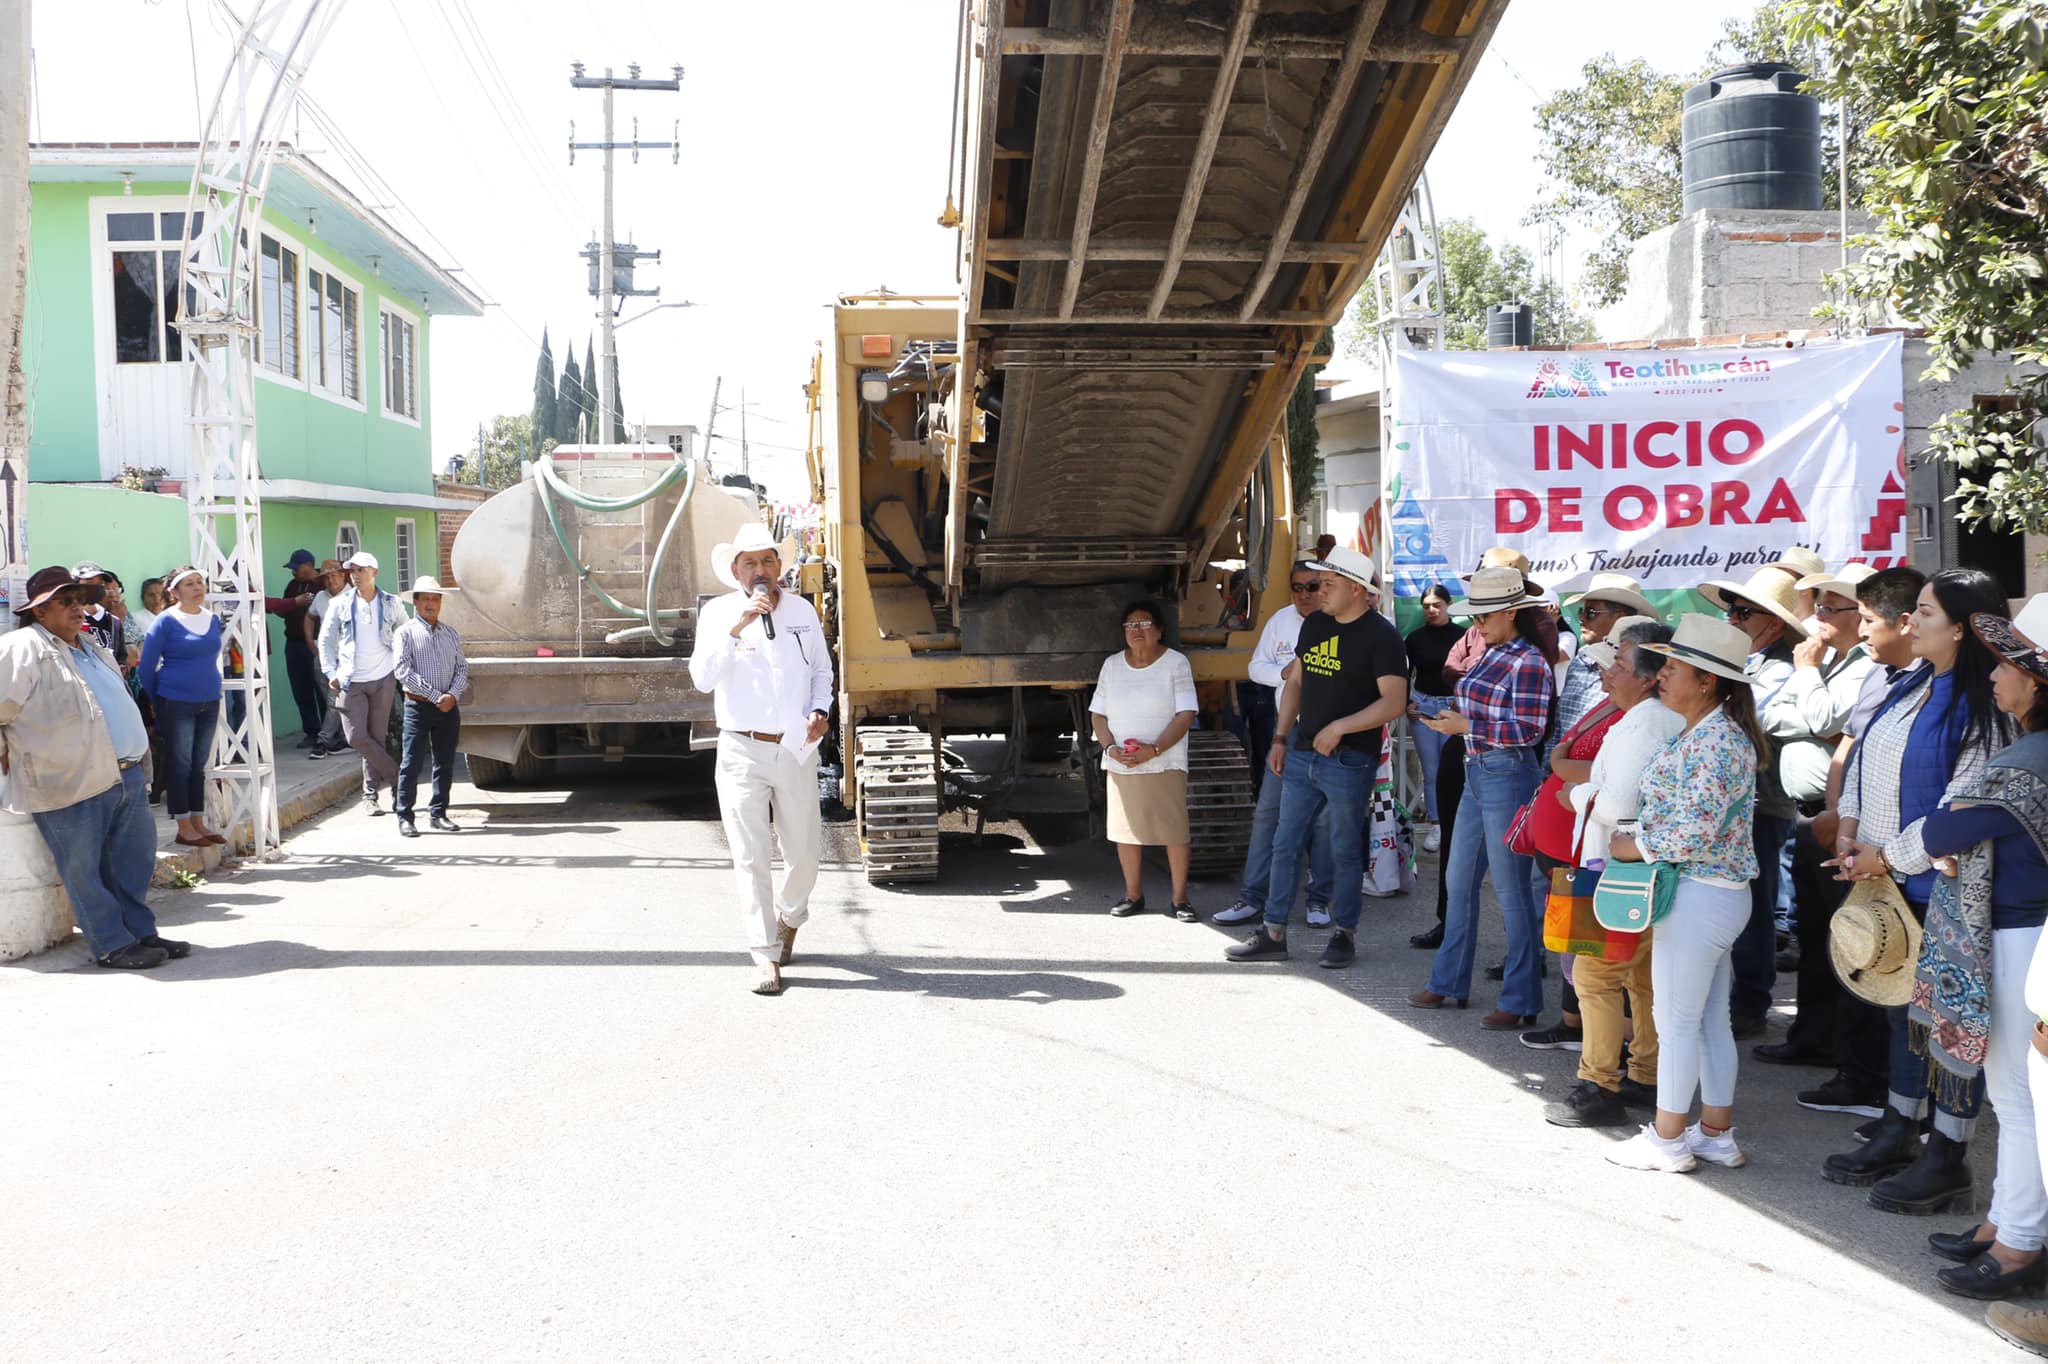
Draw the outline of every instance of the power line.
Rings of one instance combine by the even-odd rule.
[[[445,0],[445,5],[436,5],[437,11],[462,55],[508,133],[513,134],[512,122],[525,136],[520,148],[530,165],[535,167],[564,204],[574,208],[572,188],[553,159],[548,155],[505,78],[479,26],[464,0]],[[496,87],[495,94],[485,83],[449,16],[450,8],[469,32],[479,57]],[[507,123],[505,113],[509,109],[512,121]],[[515,143],[521,139],[514,133]]]

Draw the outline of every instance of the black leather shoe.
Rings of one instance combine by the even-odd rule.
[[[1832,1054],[1825,1050],[1795,1045],[1789,1042],[1760,1044],[1752,1049],[1752,1056],[1759,1061],[1777,1065],[1827,1067],[1833,1064]]]
[[[1332,933],[1317,963],[1319,967],[1330,969],[1342,968],[1351,965],[1355,959],[1355,942],[1352,934],[1337,930]]]
[[[460,832],[460,827],[444,815],[435,815],[430,818],[430,827],[437,831],[451,833]]]
[[[1444,934],[1444,926],[1440,923],[1425,931],[1412,935],[1409,939],[1409,945],[1413,948],[1425,950],[1435,950],[1441,946]]]
[[[1992,1244],[1992,1239],[1979,1240],[1975,1237],[1979,1225],[1973,1225],[1961,1232],[1955,1233],[1933,1233],[1928,1236],[1927,1245],[1932,1252],[1947,1259],[1966,1264],[1988,1251]]]
[[[1657,1095],[1655,1086],[1624,1076],[1619,1084],[1618,1091],[1620,1099],[1628,1106],[1654,1110],[1657,1105]]]
[[[1109,912],[1113,917],[1126,917],[1144,912],[1146,907],[1142,896],[1137,898],[1125,897],[1120,899],[1110,907]]]
[[[141,942],[137,942],[95,959],[102,968],[133,970],[146,970],[159,966],[169,959],[164,949]]]
[[[1851,1187],[1866,1187],[1907,1168],[1920,1153],[1917,1121],[1887,1107],[1871,1137],[1855,1151],[1827,1156],[1822,1169],[1823,1177],[1830,1182]]]
[[[1957,1295],[1982,1300],[1999,1300],[2021,1293],[2037,1293],[2048,1284],[2048,1255],[2038,1256],[2020,1269],[2006,1272],[1987,1251],[1967,1263],[1948,1267],[1938,1272],[1937,1279],[1946,1290]]]
[[[1226,949],[1226,958],[1235,961],[1243,961],[1273,959],[1285,959],[1289,954],[1285,938],[1275,939],[1262,925],[1242,941]]]
[[[151,935],[141,940],[143,946],[163,949],[168,959],[183,959],[190,955],[192,948],[189,942],[170,940],[157,935]]]
[[[1731,1018],[1731,1033],[1736,1040],[1745,1040],[1765,1035],[1768,1028],[1768,1021],[1765,1015],[1738,1015]]]
[[[1504,982],[1505,963],[1485,967],[1484,976],[1488,981],[1497,982]]]
[[[1547,1104],[1544,1109],[1545,1120],[1551,1124],[1563,1127],[1621,1127],[1630,1125],[1630,1119],[1620,1097],[1590,1081],[1581,1080],[1569,1091],[1562,1102]]]
[[[419,836],[419,832],[411,818],[399,817],[397,824],[398,832],[402,837],[414,838]]]
[[[1947,1211],[1968,1211],[1974,1202],[1972,1176],[1967,1161],[1968,1143],[1952,1141],[1938,1130],[1932,1132],[1915,1160],[1903,1171],[1879,1182],[1871,1190],[1870,1205],[1878,1210],[1913,1216],[1925,1216]]]

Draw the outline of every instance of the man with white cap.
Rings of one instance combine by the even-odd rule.
[[[689,670],[695,687],[712,694],[719,733],[716,778],[726,837],[732,852],[748,948],[758,971],[753,993],[773,996],[782,991],[780,967],[789,963],[798,930],[809,917],[808,898],[816,879],[821,838],[816,749],[828,729],[834,677],[819,617],[809,601],[780,589],[781,564],[778,545],[766,527],[751,523],[713,550],[714,572],[731,590],[700,609]],[[780,884],[771,890],[772,837],[780,840],[784,869]]]
[[[1355,958],[1354,934],[1361,915],[1365,864],[1364,827],[1379,763],[1384,728],[1405,711],[1409,669],[1403,641],[1390,623],[1369,608],[1374,579],[1372,562],[1356,550],[1335,546],[1322,559],[1321,609],[1303,621],[1278,708],[1278,728],[1266,761],[1282,786],[1263,925],[1226,953],[1234,961],[1286,958],[1286,931],[1304,853],[1319,820],[1330,843],[1335,881],[1331,911],[1335,927],[1317,964],[1332,969],[1349,965]]]
[[[414,814],[417,781],[431,749],[432,771],[429,810],[431,828],[445,833],[459,831],[447,814],[460,725],[459,698],[468,686],[466,658],[459,633],[438,620],[444,594],[458,589],[444,587],[433,576],[420,576],[406,597],[417,617],[401,625],[395,636],[395,676],[403,695],[402,755],[395,787],[394,811],[401,836],[417,837]]]
[[[320,638],[321,669],[335,693],[346,742],[363,760],[363,805],[369,815],[383,814],[376,797],[381,785],[395,785],[399,769],[387,751],[386,742],[396,683],[395,635],[407,616],[397,597],[376,587],[379,563],[368,551],[357,551],[345,563],[353,584],[324,614]]]

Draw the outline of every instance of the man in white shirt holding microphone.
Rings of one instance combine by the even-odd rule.
[[[732,852],[749,951],[758,969],[753,993],[778,996],[782,988],[780,967],[789,963],[797,931],[809,916],[808,900],[817,875],[821,836],[816,747],[827,731],[834,677],[819,616],[807,599],[780,590],[780,550],[766,528],[753,523],[713,550],[715,573],[734,590],[705,603],[699,614],[689,671],[697,690],[713,693],[718,736],[716,782],[727,841]],[[780,886],[771,888],[772,837],[779,837],[784,865]]]

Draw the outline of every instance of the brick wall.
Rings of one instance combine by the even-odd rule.
[[[437,514],[439,544],[438,549],[438,577],[447,586],[459,586],[452,568],[451,553],[456,536],[470,511],[444,511]],[[452,499],[479,504],[492,495],[486,490],[471,485],[436,479],[435,494],[445,499]]]

